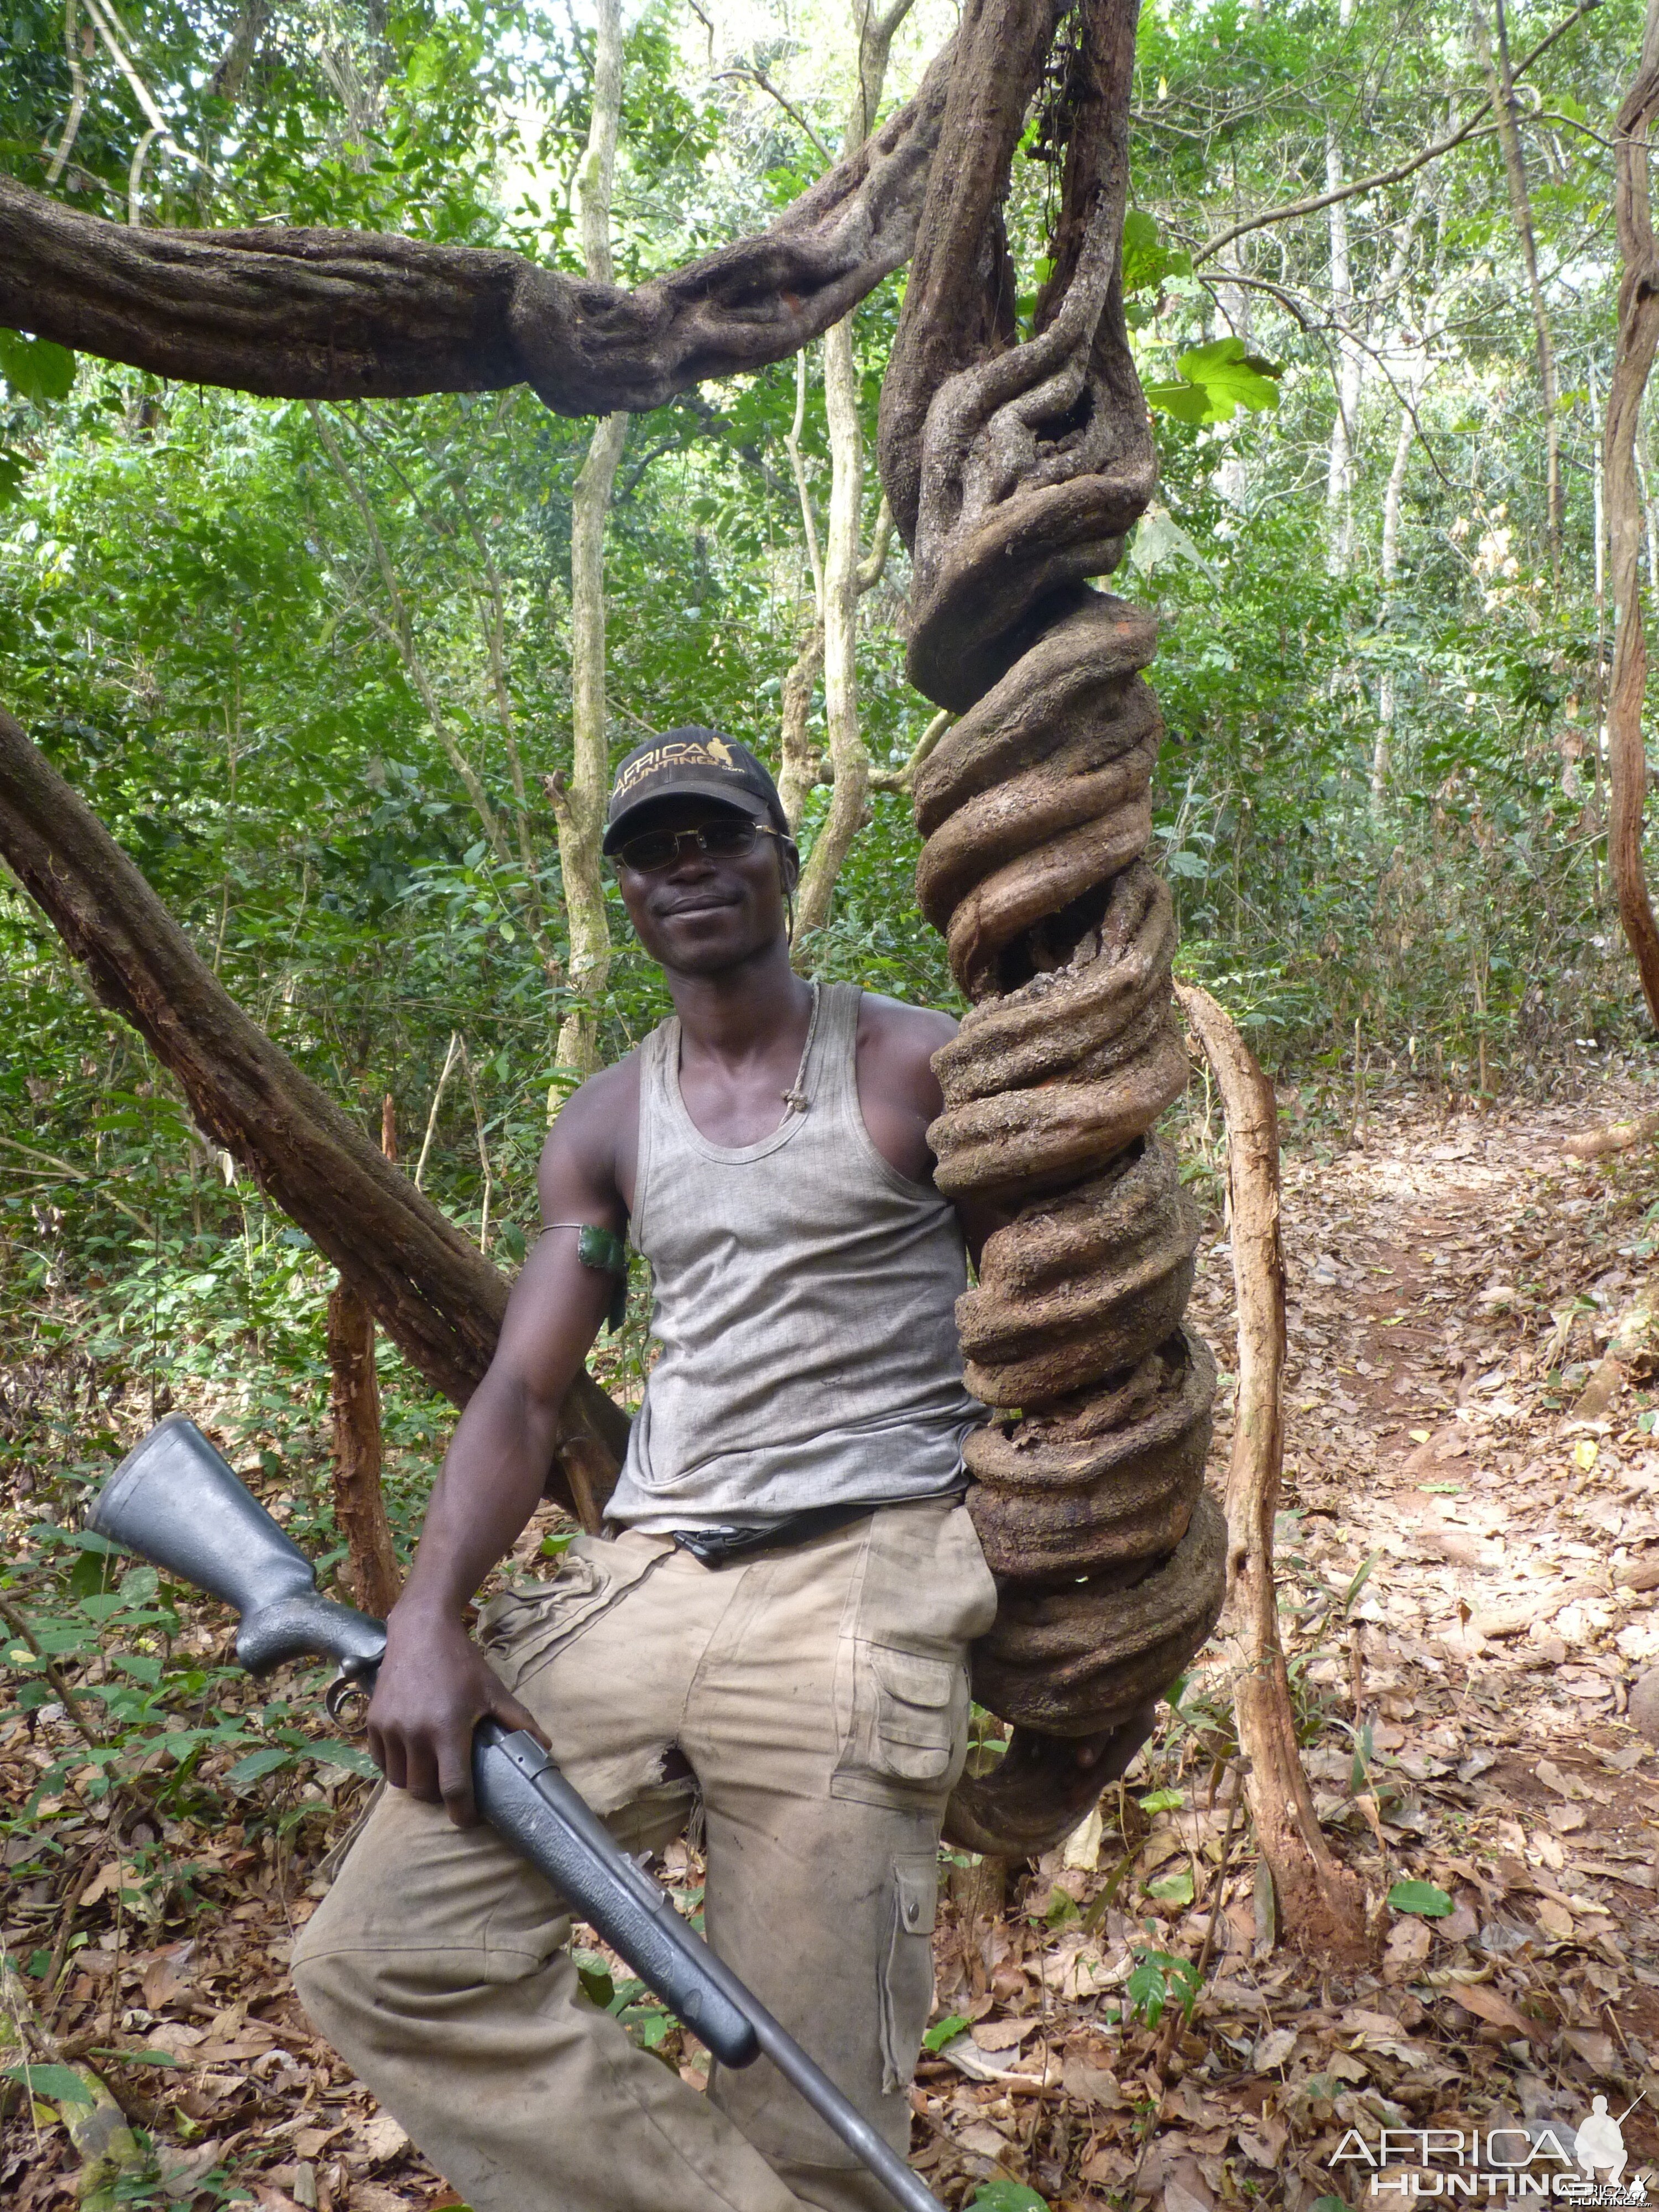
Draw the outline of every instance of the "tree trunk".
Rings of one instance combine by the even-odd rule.
[[[1537,255],[1524,154],[1519,134],[1504,0],[1495,0],[1498,39],[1496,54],[1482,0],[1471,0],[1476,47],[1487,80],[1503,158],[1512,215],[1522,253],[1534,321],[1547,445],[1547,538],[1553,570],[1559,574],[1563,511],[1556,364],[1552,330],[1538,271]]]
[[[951,47],[936,57],[915,98],[862,148],[788,207],[769,228],[629,291],[550,270],[511,252],[441,245],[392,235],[315,229],[137,231],[75,211],[9,179],[0,178],[0,323],[165,376],[278,397],[354,399],[530,385],[553,410],[572,416],[652,410],[707,379],[754,370],[791,356],[836,322],[908,258],[951,76]]]
[[[234,1158],[325,1254],[428,1383],[463,1406],[489,1364],[507,1300],[508,1283],[319,1087],[301,1073],[228,996],[137,868],[9,715],[0,710],[0,853],[79,961],[98,1000],[133,1024],[181,1085],[201,1128]],[[556,1472],[568,1449],[582,1447],[585,1467],[619,1465],[628,1431],[625,1417],[598,1385],[581,1376],[564,1404]],[[577,1500],[560,1473],[549,1492],[574,1508]]]
[[[572,775],[556,799],[559,853],[570,945],[568,972],[573,1000],[560,1026],[555,1055],[558,1066],[585,1077],[598,1070],[598,1005],[608,981],[611,956],[601,848],[610,779],[605,587],[605,536],[613,489],[627,434],[629,416],[615,410],[597,422],[573,495],[571,531]],[[597,284],[612,280],[611,206],[623,86],[620,0],[599,0],[590,132],[576,182],[580,231],[587,275]]]
[[[1238,1389],[1226,1498],[1228,1581],[1244,1655],[1235,1692],[1236,1719],[1251,1813],[1279,1901],[1281,1925],[1291,1941],[1311,1955],[1357,1961],[1368,1954],[1364,1892],[1356,1876],[1336,1862],[1323,1842],[1297,1741],[1287,1670],[1279,1634],[1273,1562],[1273,1533],[1282,1465],[1282,1377],[1285,1346],[1284,1267],[1279,1231],[1279,1141],[1273,1088],[1223,1008],[1201,988],[1177,983],[1176,996],[1206,1054],[1221,1096],[1226,1125],[1231,1240],[1237,1309]]]
[[[1649,177],[1648,133],[1659,104],[1659,0],[1650,0],[1639,67],[1619,115],[1615,158],[1615,211],[1623,269],[1619,296],[1618,344],[1609,392],[1604,443],[1605,486],[1612,545],[1611,565],[1616,629],[1607,717],[1610,794],[1609,859],[1620,918],[1636,962],[1650,1018],[1659,1027],[1659,938],[1646,882],[1641,848],[1647,773],[1643,727],[1648,659],[1640,589],[1641,512],[1636,471],[1636,441],[1641,407],[1659,337],[1659,254],[1656,254]]]
[[[836,882],[867,814],[870,764],[860,727],[856,659],[860,600],[866,587],[860,576],[861,518],[866,471],[852,314],[827,331],[823,343],[825,405],[831,459],[831,494],[820,599],[826,731],[833,789],[829,811],[818,832],[799,884],[796,934],[798,963],[810,963],[811,939],[829,921]],[[896,0],[886,14],[878,16],[870,0],[856,0],[860,44],[856,88],[843,138],[843,160],[854,155],[868,135],[879,100],[893,37],[915,0]]]
[[[375,1358],[374,1317],[344,1279],[337,1276],[327,1307],[326,1335],[331,1379],[333,1492],[337,1522],[349,1548],[349,1583],[356,1605],[377,1618],[386,1619],[401,1589],[401,1574],[385,1507],[380,1404]],[[380,1149],[387,1162],[396,1162],[398,1152],[394,1099],[387,1091],[382,1103]]]
[[[1352,550],[1352,495],[1359,408],[1363,391],[1364,356],[1347,328],[1355,314],[1346,200],[1334,198],[1328,210],[1333,315],[1337,323],[1338,372],[1336,381],[1336,410],[1331,431],[1328,463],[1327,510],[1328,561],[1334,574],[1346,574]],[[1334,124],[1327,124],[1326,164],[1328,191],[1339,191],[1345,183],[1340,140]],[[1346,26],[1349,11],[1345,4],[1340,18]]]
[[[386,1619],[400,1591],[402,1577],[386,1510],[382,1484],[382,1443],[374,1316],[349,1283],[340,1279],[331,1293],[327,1311],[327,1345],[331,1370],[334,1502],[337,1525],[349,1549],[349,1583],[355,1603],[378,1619]]]
[[[796,939],[798,957],[810,957],[810,939],[828,921],[836,878],[866,814],[869,763],[860,731],[856,667],[861,512],[864,482],[863,437],[858,414],[857,373],[850,317],[827,332],[824,342],[825,400],[832,459],[831,499],[825,547],[823,618],[825,717],[833,786],[830,808],[812,847],[799,884]]]
[[[1381,538],[1381,575],[1385,594],[1385,610],[1398,574],[1400,529],[1404,490],[1416,429],[1410,410],[1402,407],[1394,459],[1385,491]],[[1374,811],[1382,808],[1392,769],[1393,736],[1396,714],[1395,671],[1385,664],[1379,680],[1379,706],[1371,771],[1371,799]],[[1414,377],[1412,389],[1413,404],[1420,386]]]
[[[560,1067],[586,1077],[598,1068],[598,1003],[608,981],[611,957],[601,847],[610,780],[604,586],[604,540],[611,498],[629,417],[618,411],[597,423],[575,487],[572,509],[572,773],[568,785],[554,788],[560,860],[570,945],[568,976],[574,1000],[560,1024],[555,1057]]]

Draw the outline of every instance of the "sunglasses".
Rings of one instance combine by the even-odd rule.
[[[753,853],[760,836],[776,837],[780,833],[744,817],[708,823],[697,828],[675,831],[664,830],[646,833],[619,844],[613,857],[633,873],[647,875],[662,872],[675,864],[688,848],[714,860],[738,860]]]

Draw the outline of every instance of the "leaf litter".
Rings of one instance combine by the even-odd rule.
[[[1562,1158],[1561,1136],[1631,1105],[1611,1090],[1584,1105],[1445,1115],[1419,1094],[1371,1107],[1363,1132],[1334,1138],[1283,1098],[1289,1336],[1285,1475],[1278,1534],[1283,1622],[1305,1757],[1323,1830],[1373,1897],[1378,1949],[1370,1970],[1340,1975],[1300,1956],[1279,1927],[1239,1796],[1225,1622],[1146,1754],[1073,1838],[1032,1869],[945,1855],[933,2019],[912,2093],[914,2161],[948,2205],[1202,2212],[1250,2204],[1297,2212],[1361,2198],[1354,2168],[1330,2163],[1346,2131],[1577,2122],[1598,2091],[1622,2111],[1633,2168],[1659,2161],[1659,1832],[1654,1742],[1632,1723],[1632,1692],[1659,1663],[1659,1336],[1644,1300],[1659,1306],[1659,1161],[1644,1151],[1583,1166]],[[9,1957],[32,1962],[35,2021],[4,2027],[6,2056],[95,2067],[152,2147],[135,2203],[192,2209],[240,2200],[276,2212],[416,2212],[459,2201],[307,2023],[286,1980],[287,1957],[368,1797],[365,1780],[326,1765],[306,1792],[317,1815],[279,1836],[252,1822],[146,1832],[141,1796],[76,1797],[76,1777],[35,1813],[63,1827],[58,1877],[8,1884],[3,1935]],[[36,2094],[7,2087],[0,2199],[24,2212],[73,2200],[79,2158],[35,2068]],[[698,2088],[707,2062],[588,1930],[577,1932],[585,1988]],[[0,1775],[13,1819],[75,1737],[61,1704],[0,1727]],[[1224,1222],[1211,1206],[1193,1315],[1227,1367],[1234,1339]],[[147,1921],[131,1869],[149,1847],[190,1863],[189,1905]],[[702,1865],[684,1843],[658,1864],[689,1911],[701,1904]],[[1219,1488],[1231,1439],[1225,1379],[1210,1477]],[[185,1631],[216,1647],[223,1620],[204,1607]]]

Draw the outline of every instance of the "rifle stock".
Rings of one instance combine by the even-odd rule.
[[[667,1892],[627,1855],[543,1747],[528,1735],[484,1719],[475,1731],[472,1756],[476,1801],[487,1822],[548,1880],[568,1906],[597,1929],[641,1979],[726,2066],[743,2067],[764,2051],[907,2212],[944,2212],[937,2200],[778,2022],[682,1919]],[[222,1599],[238,1611],[237,1660],[255,1674],[303,1656],[332,1658],[339,1670],[336,1687],[371,1688],[386,1642],[383,1623],[318,1594],[312,1563],[242,1484],[212,1444],[185,1416],[170,1415],[137,1446],[106,1484],[89,1516],[90,1528],[181,1580]]]

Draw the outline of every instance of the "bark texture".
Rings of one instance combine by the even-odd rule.
[[[1650,1018],[1659,1027],[1659,939],[1642,860],[1642,830],[1647,775],[1643,727],[1648,659],[1638,571],[1643,535],[1637,440],[1642,404],[1659,339],[1659,253],[1656,253],[1649,173],[1649,131],[1659,103],[1659,0],[1650,0],[1640,63],[1618,118],[1615,157],[1615,214],[1622,262],[1616,354],[1608,399],[1604,445],[1606,490],[1616,629],[1607,714],[1610,799],[1608,854],[1621,922],[1636,961]]]
[[[548,270],[510,252],[436,245],[395,235],[283,228],[221,232],[131,229],[70,209],[13,180],[0,178],[0,323],[173,378],[279,397],[350,399],[530,385],[553,410],[574,416],[650,410],[705,379],[755,369],[788,356],[830,326],[908,257],[951,73],[950,48],[936,58],[915,97],[864,145],[784,211],[771,228],[631,290]]]
[[[231,999],[134,865],[11,717],[0,709],[0,854],[52,923],[102,1003],[132,1023],[183,1087],[198,1122],[313,1240],[421,1373],[453,1403],[464,1405],[489,1364],[510,1286],[506,1279],[319,1087],[306,1078]],[[568,1397],[550,1494],[574,1508],[578,1501],[561,1468],[567,1454],[580,1457],[590,1489],[595,1468],[616,1469],[626,1442],[626,1417],[586,1375]]]
[[[1223,1592],[1223,1522],[1201,1486],[1215,1370],[1206,1348],[1182,1328],[1196,1231],[1170,1153],[1150,1132],[1188,1074],[1170,1002],[1171,901],[1144,861],[1158,709],[1139,673],[1154,649],[1152,618],[1086,582],[1114,569],[1156,480],[1149,421],[1128,351],[1119,284],[1135,0],[1087,0],[1068,15],[1040,128],[1064,174],[1048,279],[1029,341],[1016,345],[1000,210],[1010,167],[1060,16],[1050,0],[970,0],[883,405],[880,459],[890,504],[915,558],[908,669],[916,687],[960,716],[915,771],[922,911],[945,933],[954,974],[975,1006],[937,1060],[945,1110],[931,1132],[941,1189],[1001,1200],[1015,1218],[985,1244],[978,1285],[957,1307],[970,1388],[1000,1413],[968,1445],[970,1510],[1003,1592],[997,1622],[974,1654],[975,1694],[1016,1728],[1001,1765],[956,1793],[950,1832],[981,1850],[1022,1856],[1065,1833],[1214,1624]]]
[[[333,1495],[337,1526],[348,1546],[350,1589],[356,1606],[379,1619],[386,1619],[400,1590],[402,1579],[386,1510],[382,1485],[382,1438],[373,1314],[349,1284],[340,1279],[331,1293],[327,1309],[326,1335],[331,1378],[331,1401],[333,1461]]]
[[[823,343],[824,395],[831,463],[831,491],[818,600],[831,800],[799,884],[796,934],[798,965],[811,960],[811,939],[829,920],[836,880],[866,816],[870,766],[860,725],[856,659],[859,603],[868,586],[860,572],[860,528],[866,471],[853,318],[850,313],[826,333]],[[884,14],[878,14],[870,0],[855,0],[860,36],[858,80],[843,138],[843,158],[854,157],[863,143],[877,111],[893,37],[915,1],[898,0]]]
[[[1206,1055],[1222,1098],[1227,1135],[1231,1225],[1238,1328],[1238,1395],[1226,1498],[1227,1582],[1245,1652],[1235,1692],[1235,1711],[1248,1796],[1261,1850],[1272,1876],[1285,1935],[1313,1956],[1358,1960],[1368,1954],[1364,1893],[1356,1877],[1334,1860],[1323,1840],[1297,1744],[1285,1660],[1279,1636],[1273,1562],[1273,1531],[1282,1468],[1282,1379],[1285,1347],[1285,1272],[1280,1233],[1279,1154],[1274,1090],[1229,1017],[1207,992],[1178,983],[1176,993]]]
[[[599,1068],[597,1001],[609,978],[611,954],[601,848],[610,779],[604,548],[609,511],[629,422],[626,411],[611,411],[596,423],[574,489],[571,516],[572,775],[568,787],[553,787],[561,869],[569,939],[569,982],[575,997],[560,1027],[555,1056],[560,1066],[588,1076]],[[578,179],[580,232],[588,276],[607,283],[612,279],[611,205],[622,94],[622,37],[619,0],[599,0],[590,134]]]

